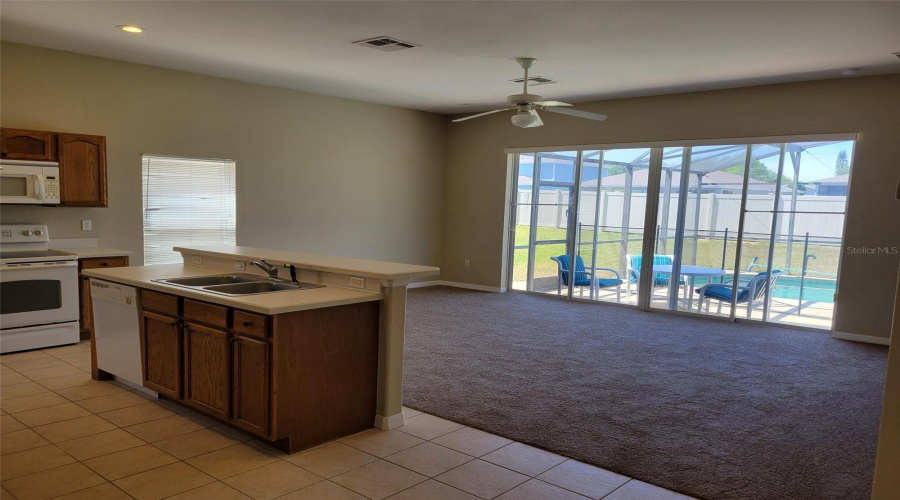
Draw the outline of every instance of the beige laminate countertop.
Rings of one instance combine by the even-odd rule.
[[[382,300],[383,294],[330,286],[312,289],[266,293],[253,295],[229,296],[152,281],[158,279],[229,274],[226,270],[182,264],[166,264],[164,265],[123,267],[117,268],[84,270],[84,275],[136,287],[143,288],[269,315],[372,301]]]
[[[80,259],[114,257],[131,257],[133,252],[119,249],[103,247],[78,247],[74,248],[54,248],[52,249],[76,255]]]
[[[435,275],[439,274],[440,269],[436,267],[397,263],[342,257],[273,250],[240,246],[208,246],[204,247],[175,247],[175,251],[197,255],[225,258],[231,258],[237,260],[256,260],[263,259],[278,264],[293,264],[297,267],[311,270],[351,275],[366,278],[373,278],[385,280],[405,279]]]

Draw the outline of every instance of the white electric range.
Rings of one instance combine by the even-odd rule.
[[[48,249],[49,233],[46,225],[35,224],[0,225],[0,353],[5,353],[75,343],[80,341],[77,255]]]

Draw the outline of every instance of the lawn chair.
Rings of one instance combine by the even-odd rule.
[[[626,272],[628,277],[628,281],[626,287],[626,300],[630,302],[631,294],[631,284],[635,283],[635,293],[637,292],[637,288],[640,278],[640,271],[642,260],[642,255],[626,255],[626,262],[628,266]],[[655,273],[653,279],[653,289],[660,287],[667,287],[669,284],[670,275],[662,273]],[[653,265],[672,265],[674,260],[674,255],[654,255]],[[683,277],[679,277],[679,285],[682,286],[684,296],[687,297],[686,282]]]
[[[583,260],[581,256],[576,255],[575,260],[573,287],[579,287],[579,296],[583,296],[584,287],[611,288],[616,286],[617,298],[618,303],[621,297],[621,285],[624,283],[617,271],[611,268],[586,268]],[[569,264],[570,260],[568,255],[562,255],[549,258],[558,264],[558,292],[560,295],[563,286],[568,287],[569,281]],[[616,278],[601,278],[595,277],[595,273],[601,271],[606,271],[613,274]]]
[[[751,317],[754,306],[763,301],[767,290],[773,290],[776,281],[782,272],[774,269],[770,277],[767,272],[761,272],[749,279],[739,278],[739,282],[736,304],[747,303],[747,318]],[[729,280],[724,283],[714,283],[705,285],[695,291],[700,295],[700,303],[698,310],[702,311],[703,301],[707,303],[707,314],[709,312],[712,299],[718,301],[717,313],[721,313],[721,306],[723,302],[730,303],[731,299],[733,280]]]

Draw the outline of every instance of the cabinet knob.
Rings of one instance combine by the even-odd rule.
[[[101,265],[102,266],[106,267],[107,266],[110,264],[107,262],[102,262]]]
[[[253,324],[249,321],[243,321],[242,324],[243,327],[249,327]]]

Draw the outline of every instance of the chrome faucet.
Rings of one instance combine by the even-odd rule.
[[[270,264],[264,259],[260,259],[259,261],[251,261],[250,264],[258,267],[267,273],[271,279],[278,279],[278,266]]]

